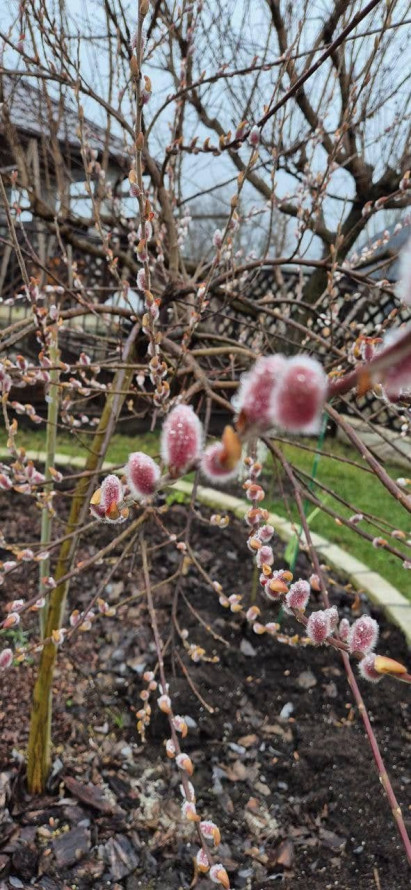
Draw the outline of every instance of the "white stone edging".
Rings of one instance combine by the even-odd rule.
[[[311,533],[312,542],[319,554],[337,571],[347,578],[355,589],[364,591],[369,599],[378,605],[403,632],[411,648],[411,603],[396,588],[366,565],[336,545],[316,533]],[[195,495],[201,503],[214,509],[229,511],[242,520],[249,506],[244,500],[214,489],[198,485]],[[277,514],[269,513],[269,521],[282,541],[288,542],[296,533],[296,526]],[[69,465],[77,467],[84,464],[83,458],[62,454],[56,454],[55,463],[64,466]],[[184,480],[178,480],[169,487],[189,497],[193,489],[193,484]],[[27,457],[33,460],[44,460],[45,456],[41,451],[26,451]],[[114,464],[104,463],[102,470],[107,471],[113,468]],[[0,456],[9,456],[7,449],[0,449]]]
[[[366,565],[336,545],[316,533],[311,533],[312,544],[330,566],[347,578],[355,589],[363,591],[372,602],[378,604],[394,623],[400,627],[411,647],[411,603],[396,588]],[[225,510],[232,513],[239,518],[243,518],[249,506],[246,501],[207,487],[198,486],[196,496],[201,503],[214,509]],[[288,542],[296,533],[296,526],[276,513],[269,513],[269,520],[282,540]],[[193,487],[191,483],[181,480],[173,484],[173,488],[190,495]]]

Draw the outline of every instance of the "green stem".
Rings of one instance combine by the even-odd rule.
[[[128,366],[117,371],[112,384],[111,390],[108,394],[99,425],[94,436],[92,446],[84,468],[85,472],[80,478],[77,483],[66,528],[66,535],[76,532],[73,536],[65,539],[61,545],[55,575],[57,585],[50,595],[44,634],[46,639],[52,638],[54,633],[62,627],[69,585],[68,581],[58,583],[68,572],[73,562],[82,525],[88,513],[91,494],[95,485],[95,474],[101,469],[113,431],[134,372],[133,367]],[[51,739],[52,689],[57,651],[57,646],[50,640],[43,647],[33,696],[27,756],[27,777],[29,792],[34,793],[43,793],[47,782],[51,763]],[[126,344],[123,356],[123,362],[131,362],[138,328],[136,324]]]

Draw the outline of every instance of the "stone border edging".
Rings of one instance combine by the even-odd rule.
[[[366,565],[347,553],[341,548],[316,533],[311,533],[312,541],[318,553],[322,555],[332,567],[347,577],[355,589],[361,589],[366,593],[370,600],[380,606],[393,622],[399,626],[411,648],[411,603],[397,589]],[[223,509],[234,514],[238,518],[243,519],[249,504],[242,499],[208,487],[198,486],[196,493],[198,500],[206,506],[219,510]],[[274,513],[269,513],[269,520],[282,540],[287,542],[296,534],[294,525],[284,518]],[[56,454],[55,463],[65,466],[83,466],[84,458],[61,454]],[[188,496],[192,494],[193,484],[180,479],[170,487]],[[43,452],[26,450],[29,459],[44,461],[45,456]],[[0,448],[0,457],[10,456],[8,450]],[[105,463],[102,470],[111,470],[114,465],[110,463]]]

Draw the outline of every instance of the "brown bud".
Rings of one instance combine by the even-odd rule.
[[[149,7],[149,0],[140,0],[139,9],[139,14],[141,18],[144,18],[147,14]]]
[[[144,147],[145,142],[144,138],[144,134],[140,131],[136,139],[136,147],[137,151],[141,151]]]
[[[380,655],[376,655],[374,661],[374,669],[379,673],[384,674],[388,674],[399,675],[407,673],[406,667],[400,663],[388,657]]]
[[[101,501],[101,488],[98,488],[93,494],[91,498],[90,503],[95,506],[99,506]]]
[[[130,61],[130,71],[133,77],[137,78],[139,73],[139,69],[137,59],[134,55],[132,55]]]

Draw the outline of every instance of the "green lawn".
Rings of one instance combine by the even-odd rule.
[[[314,485],[313,494],[325,501],[325,505],[347,519],[356,512],[379,517],[383,530],[364,520],[357,526],[374,537],[382,537],[407,555],[411,560],[411,548],[404,542],[391,537],[389,532],[393,526],[411,536],[411,516],[386,490],[374,475],[365,471],[366,463],[349,447],[327,438],[323,449],[333,454],[333,459],[322,455],[317,466],[316,480],[351,504],[353,509],[346,508],[333,497],[322,491],[319,485]],[[323,512],[316,512],[310,523],[310,528],[337,544],[380,574],[411,599],[411,576],[409,571],[404,569],[399,559],[382,549],[378,549],[358,535],[354,529],[338,525],[335,519]],[[266,487],[269,493],[269,509],[296,521],[299,527],[297,508],[292,499],[280,495],[280,484],[284,477],[281,469],[274,467],[270,459],[271,471],[265,473]],[[314,456],[295,445],[283,445],[283,451],[288,461],[311,476]],[[405,468],[390,464],[385,464],[385,469],[393,479],[406,476]],[[341,457],[356,461],[362,466],[357,468],[342,462]],[[309,517],[315,508],[307,502],[306,513]]]
[[[313,492],[321,498],[326,497],[326,505],[347,518],[356,512],[375,515],[383,524],[388,523],[383,532],[367,521],[361,522],[359,527],[373,536],[383,536],[411,559],[411,549],[403,542],[390,537],[390,527],[402,530],[409,536],[411,529],[411,520],[407,511],[389,495],[376,477],[365,471],[365,464],[351,448],[327,438],[323,449],[333,454],[333,459],[321,455],[315,479],[352,504],[353,510],[340,505],[332,496],[324,494],[317,485]],[[316,514],[310,521],[311,529],[339,545],[380,574],[411,599],[411,576],[409,571],[403,569],[400,560],[383,550],[362,539],[353,529],[338,525],[333,518],[322,512]],[[264,504],[272,511],[298,522],[298,512],[292,498],[283,495],[281,487],[283,476],[281,469],[269,457],[264,474],[264,483],[268,496]],[[126,462],[128,454],[132,451],[144,450],[154,456],[158,455],[159,449],[158,433],[148,433],[137,436],[129,436],[118,434],[113,437],[107,456],[108,461],[120,466]],[[59,436],[58,451],[65,454],[79,456],[91,442],[91,436],[73,433]],[[311,475],[314,455],[293,444],[282,446],[285,456],[294,466]],[[20,430],[16,444],[41,453],[45,444],[45,432],[37,430],[33,432]],[[405,469],[388,463],[385,468],[393,479],[406,475]],[[362,465],[358,468],[342,462],[339,458],[346,457]],[[312,513],[314,507],[307,503],[307,516]],[[306,443],[312,448],[315,442],[309,439]]]

